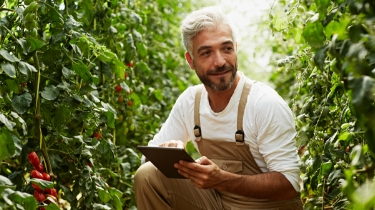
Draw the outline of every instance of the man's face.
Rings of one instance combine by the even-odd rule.
[[[216,28],[199,32],[193,42],[193,58],[188,54],[185,55],[191,68],[195,70],[199,78],[204,85],[216,91],[221,91],[229,89],[231,87],[236,76],[237,68],[237,57],[235,45],[233,41],[231,31],[228,26],[222,25]]]

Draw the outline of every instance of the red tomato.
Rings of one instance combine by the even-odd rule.
[[[115,91],[118,93],[122,91],[122,87],[120,85],[116,85],[115,87]]]
[[[39,192],[43,192],[43,191],[37,184],[33,183],[32,184],[33,188],[37,191]]]
[[[128,106],[132,106],[133,105],[133,101],[130,101],[130,99],[127,103]]]
[[[47,189],[44,191],[48,194],[52,195],[57,198],[58,197],[57,192],[55,188],[50,188],[52,189]]]
[[[42,192],[38,192],[36,189],[34,192],[34,197],[35,197],[37,201],[41,202],[45,200],[45,196]]]
[[[101,139],[102,135],[98,132],[94,132],[93,136],[91,137],[96,138],[99,140]]]
[[[123,102],[124,101],[124,97],[123,96],[119,96],[118,98],[118,102]]]
[[[39,163],[38,165],[34,166],[36,170],[40,171],[38,172],[43,172],[44,170],[44,166],[43,165]],[[41,179],[43,179],[42,177]]]
[[[44,180],[49,181],[51,180],[50,175],[48,173],[44,172],[40,173],[42,174]]]
[[[28,158],[30,162],[34,167],[40,164],[39,158],[37,154],[33,151],[28,154]]]
[[[129,68],[133,67],[133,62],[130,62],[125,65],[129,67]]]
[[[37,170],[32,170],[31,173],[30,173],[33,178],[39,179],[43,179],[44,178],[42,174],[42,173]]]

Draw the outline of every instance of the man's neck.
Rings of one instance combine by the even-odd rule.
[[[220,112],[224,110],[228,104],[237,86],[240,79],[240,76],[237,74],[232,86],[228,89],[223,91],[216,91],[210,88],[206,87],[206,88],[208,95],[209,105],[210,103],[211,109],[215,112]]]

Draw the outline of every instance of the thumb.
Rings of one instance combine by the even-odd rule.
[[[208,165],[212,163],[206,156],[204,156],[200,157],[200,158],[196,160],[196,162],[202,165]]]

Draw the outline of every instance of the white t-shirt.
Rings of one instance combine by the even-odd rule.
[[[296,134],[294,119],[291,110],[283,99],[278,95],[274,89],[260,82],[256,82],[252,86],[247,101],[246,107],[244,112],[243,127],[245,134],[245,140],[250,146],[250,150],[257,164],[263,172],[277,171],[283,174],[291,183],[297,192],[300,192],[299,180],[300,182],[299,158],[295,144],[294,138]],[[209,104],[207,92],[203,87],[200,108],[201,131],[203,138],[212,140],[229,141],[233,142],[237,128],[237,116],[238,106],[245,80],[250,80],[239,71],[240,80],[226,108],[222,111],[217,113],[212,110]],[[187,89],[179,96],[168,118],[160,130],[148,144],[150,146],[157,146],[164,142],[171,140],[181,140],[185,144],[189,141],[195,139],[193,129],[195,125],[194,120],[194,107],[196,90],[196,86]],[[195,146],[198,150],[196,143],[192,141]]]

